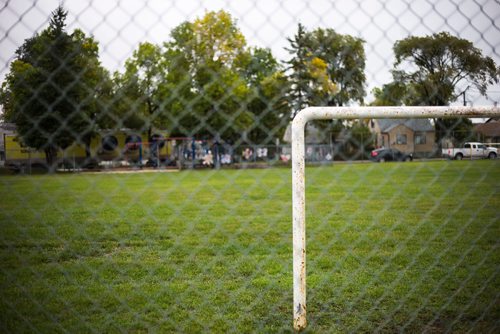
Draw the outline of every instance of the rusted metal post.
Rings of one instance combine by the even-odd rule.
[[[306,244],[305,221],[305,153],[304,133],[306,123],[311,120],[328,119],[363,119],[386,118],[435,118],[458,117],[487,117],[500,116],[500,107],[495,107],[312,107],[301,110],[292,121],[292,171],[293,233],[293,325],[295,330],[299,331],[304,329],[307,325],[306,316]]]
[[[293,306],[294,313],[293,320],[293,325],[296,330],[303,330],[306,326],[306,248],[305,221],[305,157],[304,140],[305,126],[307,119],[303,117],[306,113],[300,112],[294,119],[292,123],[292,176],[293,180],[292,187],[293,215]]]

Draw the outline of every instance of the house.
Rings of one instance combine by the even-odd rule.
[[[485,123],[474,125],[473,132],[477,134],[478,140],[485,143],[500,143],[500,118],[489,118]]]
[[[372,119],[369,124],[370,131],[375,135],[375,147],[386,147],[395,148],[406,153],[411,153],[417,156],[429,156],[436,150],[435,141],[435,128],[429,119]]]

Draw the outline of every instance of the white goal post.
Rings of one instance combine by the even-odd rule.
[[[471,118],[500,116],[500,107],[494,107],[310,107],[300,111],[293,120],[292,125],[292,192],[293,214],[293,325],[295,330],[300,331],[306,327],[306,245],[305,222],[305,146],[304,139],[305,126],[308,121],[315,120],[346,119],[370,119],[393,118],[433,118],[464,117]]]

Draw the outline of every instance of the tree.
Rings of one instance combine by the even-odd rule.
[[[380,88],[376,87],[371,91],[375,98],[376,99],[369,104],[375,106],[390,106],[409,105],[413,105],[414,103],[411,98],[414,94],[409,93],[410,86],[405,84],[400,81],[394,81],[384,85]]]
[[[342,106],[352,102],[363,103],[366,92],[364,87],[366,82],[365,67],[366,57],[364,49],[364,40],[348,35],[339,34],[335,30],[319,28],[305,35],[310,41],[311,53],[316,57],[324,61],[326,65],[326,71],[330,80],[337,86],[326,102],[328,106]]]
[[[165,44],[166,50],[168,81],[169,89],[172,93],[167,102],[167,106],[172,110],[170,118],[174,134],[190,136],[215,137],[213,136],[235,137],[237,132],[242,132],[242,124],[251,122],[245,115],[240,102],[248,93],[245,85],[238,73],[234,68],[238,56],[243,50],[245,43],[244,37],[238,29],[229,14],[223,11],[217,12],[207,12],[204,17],[197,19],[193,22],[184,22],[172,31],[172,40]]]
[[[278,88],[277,82],[283,83],[278,63],[272,56],[269,50],[248,48],[244,37],[229,14],[223,11],[205,13],[204,17],[196,19],[192,22],[185,22],[172,30],[171,40],[164,44],[166,76],[165,97],[163,107],[169,111],[167,117],[173,135],[207,137],[220,137],[226,140],[237,141],[250,137],[257,141],[269,135],[269,131],[263,134],[262,128],[273,129],[279,124],[280,111],[271,110],[268,103],[273,103],[281,108],[283,91]]]
[[[109,71],[104,68],[101,64],[98,57],[99,49],[98,43],[91,37],[87,37],[80,29],[75,29],[72,35],[73,38],[83,56],[76,58],[82,68],[81,77],[85,89],[82,94],[79,103],[80,111],[89,117],[86,120],[87,124],[84,130],[80,135],[79,139],[85,144],[86,157],[89,161],[91,157],[90,146],[92,137],[96,134],[99,128],[106,128],[105,119],[109,119],[109,115],[113,104],[113,85]]]
[[[347,35],[343,35],[336,32],[332,29],[325,29],[319,28],[311,32],[306,31],[300,23],[297,32],[293,39],[287,39],[290,43],[289,53],[292,54],[292,59],[288,61],[291,86],[289,95],[293,109],[292,117],[300,110],[308,106],[342,106],[353,102],[364,103],[366,77],[364,73],[365,63],[364,40]],[[329,134],[332,139],[347,125],[338,120],[333,121],[316,121],[316,126],[322,131]]]
[[[355,158],[359,158],[364,159],[366,152],[370,152],[373,148],[374,136],[364,121],[358,120],[353,122],[350,128],[347,144],[349,146],[356,152]]]
[[[253,122],[247,130],[248,139],[253,143],[257,143],[263,145],[270,144],[274,144],[275,138],[281,138],[283,135],[289,120],[288,115],[290,108],[286,94],[289,90],[288,81],[283,71],[282,67],[274,57],[269,49],[255,48],[250,48],[245,54],[239,66],[250,90],[250,92],[247,103],[248,109],[251,113],[253,118]]]
[[[299,22],[296,35],[292,38],[288,38],[291,47],[286,50],[293,56],[290,60],[285,63],[288,65],[290,88],[289,97],[292,108],[292,118],[302,109],[310,105],[310,102],[313,90],[311,86],[311,75],[307,65],[311,58],[309,42],[306,36],[306,31],[304,26]]]
[[[363,103],[366,93],[364,88],[366,79],[364,72],[366,59],[363,40],[352,36],[339,34],[332,29],[324,29],[320,28],[308,33],[300,23],[297,32],[293,39],[288,39],[290,46],[288,50],[292,57],[288,63],[290,72],[289,77],[292,84],[290,95],[293,102],[295,112],[307,106],[315,105],[320,106],[341,106],[353,102]]]
[[[403,82],[412,84],[421,105],[444,106],[455,100],[462,92],[457,92],[457,88],[467,85],[471,85],[477,88],[481,94],[485,95],[488,86],[499,82],[500,72],[492,58],[483,56],[481,50],[473,46],[470,41],[453,36],[446,32],[441,32],[429,36],[421,37],[411,36],[395,43],[394,50],[396,60],[394,66],[397,74],[399,74]],[[402,70],[410,67],[414,70]]]
[[[115,126],[122,127],[126,127],[138,130],[147,130],[149,139],[152,134],[152,126],[161,126],[164,121],[161,105],[162,97],[162,90],[161,86],[164,84],[166,76],[161,48],[148,42],[144,42],[134,51],[132,57],[127,60],[125,64],[125,72],[122,74],[116,73],[114,81],[116,86],[115,94],[117,103],[114,113],[119,116],[120,122]]]
[[[98,59],[98,44],[91,38],[87,38],[79,29],[70,34],[65,31],[65,22],[67,13],[60,5],[52,14],[48,28],[26,40],[16,52],[16,59],[10,64],[10,71],[3,86],[2,101],[6,120],[15,123],[19,134],[24,144],[45,152],[48,166],[53,169],[58,148],[66,148],[76,141],[85,143],[85,137],[93,131],[92,115],[96,105],[94,100],[97,90],[98,74],[100,66]]]
[[[309,105],[317,106],[328,105],[332,95],[338,91],[337,86],[331,79],[328,73],[328,66],[326,62],[322,59],[318,57],[314,57],[305,64],[309,73],[311,80],[314,81],[314,88],[312,92],[312,95],[309,100]]]
[[[412,36],[396,42],[394,46],[395,60],[393,76],[398,85],[402,84],[407,86],[407,92],[406,101],[414,105],[444,106],[455,100],[463,93],[459,87],[473,86],[477,88],[482,95],[486,94],[487,87],[494,83],[498,83],[500,78],[500,72],[492,58],[483,56],[481,50],[475,47],[470,41],[453,36],[446,32],[441,32],[430,36],[420,37]],[[471,126],[470,121],[453,119],[436,119],[437,141],[445,136],[447,131],[452,131],[456,127]]]

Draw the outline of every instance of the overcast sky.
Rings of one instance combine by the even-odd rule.
[[[442,31],[470,40],[487,55],[491,57],[500,65],[500,0],[360,0],[356,1],[324,0],[163,0],[140,1],[136,0],[65,0],[0,0],[0,81],[4,78],[15,51],[26,38],[47,27],[50,14],[61,2],[69,12],[67,20],[69,31],[80,27],[85,33],[93,35],[100,44],[101,61],[105,67],[112,71],[122,69],[123,64],[140,42],[147,41],[161,43],[169,39],[169,32],[182,22],[200,17],[208,10],[224,10],[230,13],[247,39],[248,46],[269,47],[278,60],[288,60],[289,56],[284,48],[288,46],[287,38],[295,35],[299,21],[309,30],[319,27],[332,28],[341,33],[363,38],[366,42],[367,70],[368,91],[391,80],[390,70],[393,63],[392,47],[394,42],[410,35],[426,35]],[[489,89],[489,99],[478,98],[478,93],[471,89],[466,97],[475,105],[491,105],[495,101],[500,102],[500,84]]]

